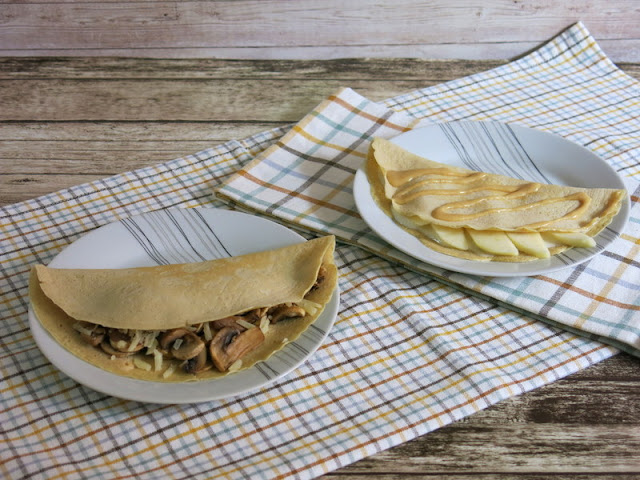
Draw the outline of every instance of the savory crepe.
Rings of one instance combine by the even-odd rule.
[[[375,138],[370,146],[366,169],[375,202],[401,226],[434,250],[461,258],[484,261],[525,261],[548,257],[572,247],[595,247],[594,237],[607,226],[619,210],[626,193],[623,189],[583,188],[545,184],[447,165],[418,156],[385,139]]]
[[[58,269],[36,264],[32,269],[29,288],[31,304],[36,317],[46,330],[65,348],[80,358],[110,372],[135,378],[169,382],[215,378],[246,368],[266,359],[286,344],[298,338],[320,315],[331,298],[337,283],[337,270],[334,261],[335,236],[327,236],[277,249],[196,263],[120,269]]]

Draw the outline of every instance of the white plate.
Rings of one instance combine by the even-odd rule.
[[[62,268],[121,268],[191,262],[238,255],[281,247],[301,242],[304,238],[283,226],[265,219],[234,211],[201,208],[183,209],[176,208],[147,213],[101,227],[80,238],[59,253],[48,266]],[[59,369],[77,382],[101,392],[125,399],[164,404],[193,403],[225,398],[264,386],[285,375],[304,362],[324,341],[336,318],[339,302],[339,293],[337,288],[323,314],[301,336],[268,359],[248,369],[219,379],[199,382],[166,383],[137,380],[104,371],[78,358],[58,344],[41,325],[30,307],[29,312],[30,328],[37,344],[46,357]]]
[[[594,153],[557,135],[520,126],[493,122],[450,122],[412,130],[394,137],[391,141],[412,152],[435,161],[461,167],[546,183],[582,187],[625,188],[622,180],[608,164]],[[370,188],[363,166],[356,173],[354,184],[354,195],[357,207],[362,217],[372,230],[389,243],[412,257],[433,265],[457,272],[489,276],[522,276],[543,274],[582,263],[602,251],[619,236],[629,218],[629,196],[624,200],[621,210],[608,227],[595,238],[597,245],[591,249],[575,248],[547,259],[516,263],[502,262],[479,262],[457,258],[434,251],[423,244],[416,238],[401,228],[377,206],[371,195]]]

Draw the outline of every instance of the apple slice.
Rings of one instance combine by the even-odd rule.
[[[432,227],[437,238],[442,244],[461,250],[469,250],[469,244],[465,232],[462,228],[455,228],[437,225],[433,224]]]
[[[587,248],[594,247],[596,244],[595,240],[591,237],[585,234],[577,232],[545,232],[545,237],[548,241],[572,247]]]
[[[534,256],[538,258],[550,258],[550,253],[541,235],[537,232],[507,232],[507,236],[520,251]]]
[[[482,250],[493,255],[514,256],[518,255],[519,251],[504,231],[476,230],[468,229],[467,231],[475,244]]]

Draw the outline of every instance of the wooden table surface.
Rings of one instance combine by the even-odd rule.
[[[299,120],[310,109],[341,86],[351,87],[374,101],[491,68],[504,62],[494,61],[431,61],[408,59],[375,59],[308,61],[197,60],[189,59],[167,60],[98,58],[26,58],[0,58],[0,205],[18,202],[66,187],[145,166],[153,165],[221,143]],[[326,475],[326,479],[368,478],[523,479],[535,478],[600,479],[640,478],[640,359],[620,354],[591,368],[524,395],[506,401],[456,423]],[[640,64],[622,64],[623,70],[640,80]]]

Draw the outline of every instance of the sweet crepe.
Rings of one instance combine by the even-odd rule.
[[[544,184],[447,165],[415,155],[387,140],[376,137],[370,147],[366,168],[374,199],[384,211],[400,225],[436,251],[463,258],[484,261],[525,261],[548,257],[572,247],[590,247],[595,245],[593,237],[608,225],[619,210],[625,194],[625,190],[598,188],[582,188]]]
[[[335,237],[327,236],[277,249],[196,263],[121,269],[57,269],[39,265],[33,267],[29,284],[31,305],[37,318],[46,330],[65,348],[83,360],[116,374],[157,381],[183,381],[219,377],[262,361],[302,334],[324,310],[336,287],[337,271],[333,257]]]

